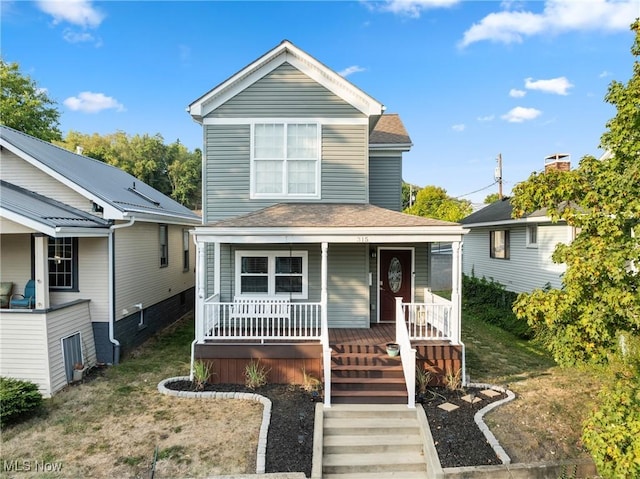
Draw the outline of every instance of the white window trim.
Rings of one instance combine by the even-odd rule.
[[[321,194],[320,190],[321,184],[320,178],[321,174],[321,154],[322,148],[321,143],[322,133],[322,124],[317,121],[309,119],[262,119],[259,121],[253,121],[250,125],[250,199],[321,199]],[[314,194],[264,193],[256,193],[255,188],[255,139],[255,124],[280,124],[285,125],[284,142],[287,137],[286,131],[287,125],[302,124],[313,124],[317,126],[317,139],[316,143],[317,147],[317,155],[315,176],[316,181]],[[287,186],[287,169],[283,168],[283,187]],[[286,151],[286,143],[285,144],[285,153]]]
[[[537,224],[526,225],[526,247],[529,248],[538,248],[538,237],[539,229]],[[531,242],[531,238],[530,231],[531,227],[536,229],[536,242]]]
[[[291,251],[287,250],[275,251],[260,251],[256,250],[244,251],[235,251],[235,296],[240,297],[244,296],[249,297],[265,297],[265,299],[271,297],[288,297],[292,299],[308,299],[308,251]],[[278,257],[302,257],[302,293],[275,293],[275,258]],[[247,293],[243,294],[241,291],[241,263],[242,257],[268,257],[268,293]]]

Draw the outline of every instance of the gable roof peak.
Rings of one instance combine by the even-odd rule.
[[[382,114],[385,109],[384,105],[363,91],[348,80],[307,53],[285,38],[279,44],[239,71],[191,103],[186,109],[195,121],[202,123],[203,118],[234,96],[262,78],[285,62],[290,64],[327,89],[353,106],[367,116],[376,116]]]

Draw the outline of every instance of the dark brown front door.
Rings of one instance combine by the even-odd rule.
[[[402,297],[404,302],[410,303],[411,299],[412,283],[411,285],[412,273],[411,269],[412,261],[412,250],[380,250],[380,269],[379,273],[380,301],[380,321],[395,321],[395,297]]]

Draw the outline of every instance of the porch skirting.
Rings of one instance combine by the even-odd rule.
[[[268,370],[268,382],[275,384],[303,384],[303,370],[316,378],[322,379],[322,346],[318,343],[303,343],[287,344],[277,343],[255,344],[245,343],[223,344],[195,344],[195,359],[203,361],[211,365],[212,375],[208,381],[214,384],[222,383],[239,384],[245,384],[245,367],[252,361],[257,361]]]
[[[463,368],[463,346],[451,344],[443,341],[444,342],[424,343],[424,342],[412,344],[416,351],[416,365],[421,368],[432,372],[440,384],[447,373],[456,373]]]

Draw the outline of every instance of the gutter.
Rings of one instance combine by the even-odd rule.
[[[132,226],[137,219],[133,216],[130,218],[128,223],[110,226],[108,240],[108,253],[109,257],[108,262],[108,272],[109,294],[108,304],[109,310],[109,341],[114,345],[113,364],[115,365],[119,364],[120,346],[120,342],[116,339],[114,334],[115,314],[115,278],[114,271],[115,267],[114,252],[114,230]]]

